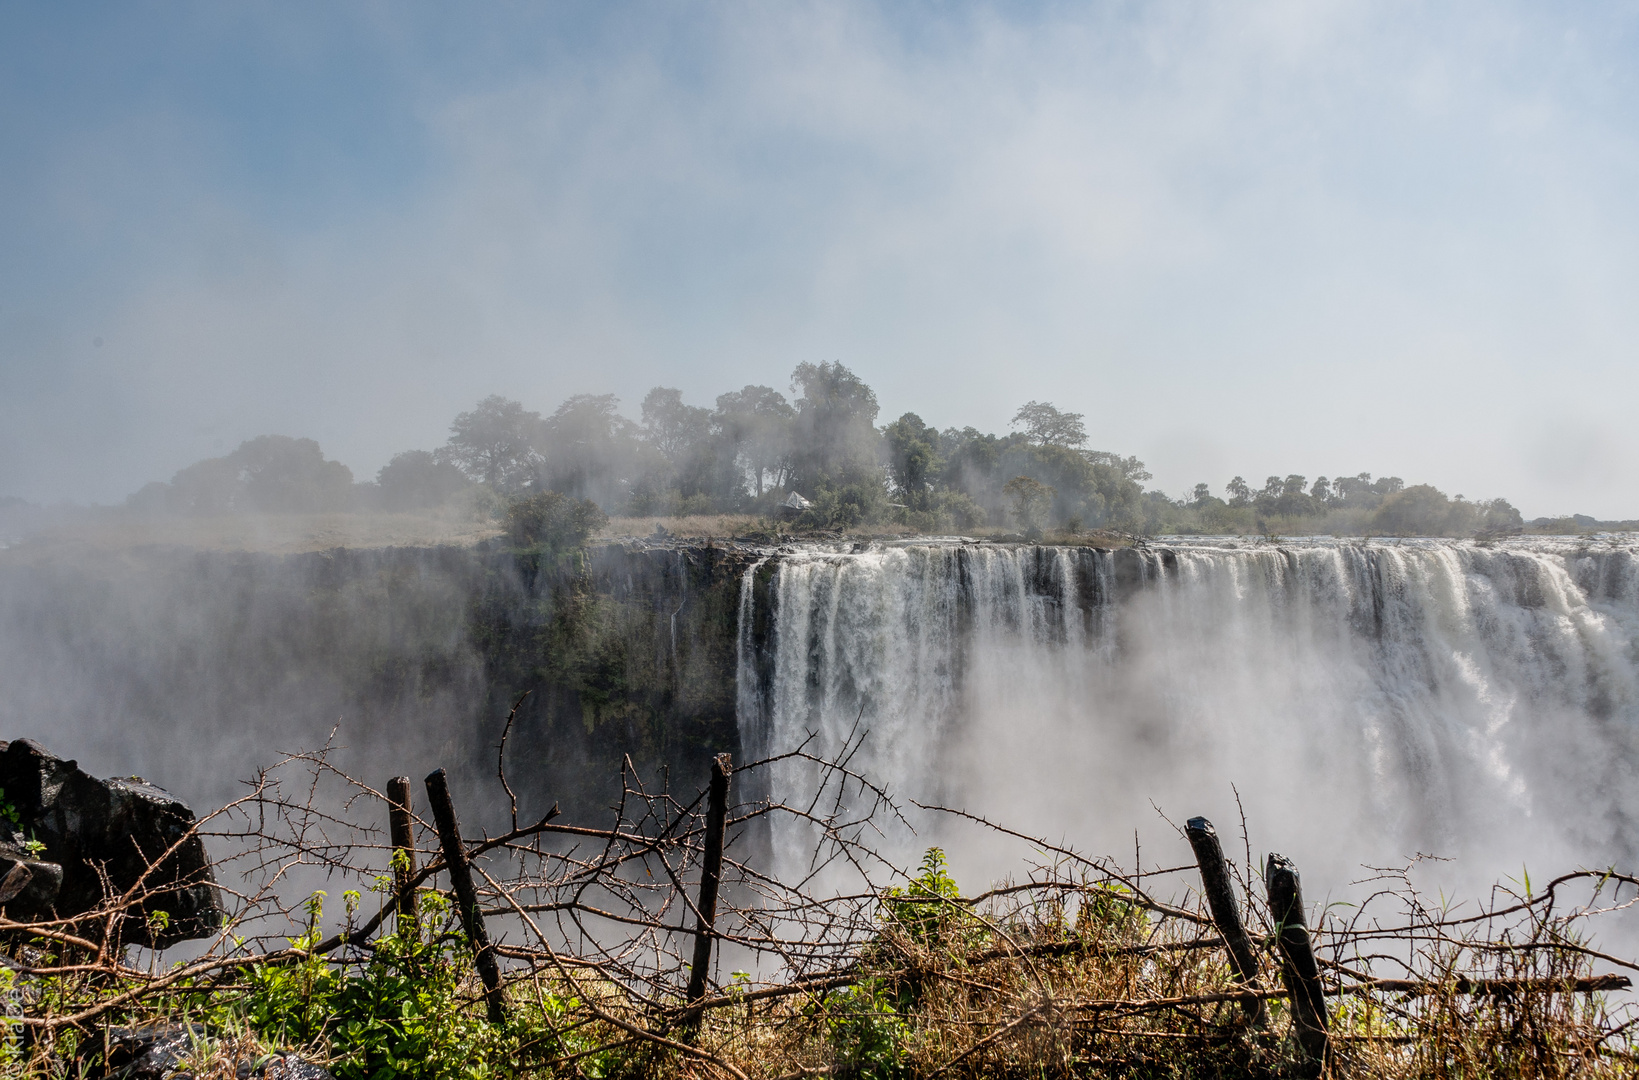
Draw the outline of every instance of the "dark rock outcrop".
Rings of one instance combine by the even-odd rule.
[[[11,849],[0,840],[0,905],[12,918],[31,918],[44,915],[51,910],[62,884],[63,874],[61,865],[30,858]]]
[[[180,941],[207,936],[222,925],[225,913],[202,840],[189,832],[196,822],[192,810],[174,796],[137,778],[95,779],[73,761],[60,759],[29,738],[0,744],[0,788],[16,817],[0,822],[0,896],[9,882],[18,891],[1,905],[13,919],[54,912],[63,917],[93,911],[110,895],[119,897],[141,884],[140,897],[116,931],[122,943],[165,948]]]

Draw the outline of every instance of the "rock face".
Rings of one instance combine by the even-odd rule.
[[[322,747],[339,717],[344,744],[333,763],[357,775],[372,775],[379,762],[418,777],[441,765],[492,778],[501,730],[523,690],[531,690],[514,727],[509,751],[508,772],[526,811],[538,815],[557,802],[566,816],[601,816],[618,793],[625,756],[645,775],[701,775],[716,752],[740,753],[735,715],[738,610],[743,573],[766,553],[750,544],[635,540],[591,546],[582,557],[555,557],[488,544],[470,548],[343,550],[295,555],[143,547],[103,559],[65,551],[59,556],[0,555],[0,730],[64,750],[64,731],[95,731],[120,771],[164,775],[175,792],[196,807],[218,806],[241,796],[247,751]],[[188,772],[171,771],[181,746]]]
[[[0,743],[0,809],[9,804],[16,816],[0,822],[0,898],[14,887],[13,894],[0,902],[12,918],[42,915],[54,910],[60,917],[90,912],[105,900],[105,888],[118,897],[142,882],[145,897],[116,931],[122,943],[165,948],[180,941],[207,936],[223,924],[225,912],[201,838],[186,835],[196,822],[191,808],[168,793],[137,778],[95,779],[73,761],[57,758],[31,739]]]

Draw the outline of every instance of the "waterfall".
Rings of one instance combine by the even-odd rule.
[[[1484,544],[1450,541],[1176,542],[1123,550],[956,544],[877,546],[851,553],[805,549],[778,555],[766,598],[772,629],[760,646],[749,635],[758,600],[751,572],[742,589],[739,693],[742,742],[762,755],[806,743],[822,757],[861,737],[853,765],[906,796],[987,814],[1026,831],[1102,851],[1132,851],[1135,831],[1150,844],[1177,843],[1167,824],[1203,812],[1228,826],[1244,807],[1257,845],[1284,851],[1344,882],[1364,863],[1389,866],[1420,852],[1452,857],[1476,877],[1580,865],[1639,864],[1639,559],[1631,543],[1543,539]],[[814,770],[793,761],[774,780],[781,792],[800,793]],[[941,835],[937,820],[921,818],[917,837],[889,838],[907,848]]]

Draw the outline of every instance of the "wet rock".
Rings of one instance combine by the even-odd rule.
[[[0,853],[0,905],[11,918],[32,918],[49,913],[62,884],[63,872],[60,865],[33,859],[20,855]]]
[[[201,838],[186,835],[196,822],[192,809],[172,795],[136,777],[101,780],[80,769],[75,761],[57,758],[31,739],[0,743],[0,790],[16,812],[15,829],[0,829],[0,855],[12,865],[0,867],[0,883],[22,866],[30,877],[6,908],[11,916],[48,913],[69,916],[91,911],[104,901],[105,885],[120,896],[142,881],[149,894],[119,929],[122,942],[164,948],[183,940],[207,936],[221,926],[226,915]],[[30,840],[44,846],[37,854],[29,850]]]
[[[102,1036],[85,1041],[75,1062],[77,1074],[91,1080],[178,1080],[187,1074],[179,1071],[178,1066],[210,1037],[205,1025],[195,1024],[183,1025],[162,1024],[138,1027],[111,1027]]]
[[[203,1024],[158,1024],[138,1027],[110,1027],[104,1035],[87,1039],[74,1063],[73,1074],[89,1080],[191,1080],[192,1074],[182,1067],[190,1056],[210,1057],[217,1035]],[[335,1080],[332,1073],[293,1054],[276,1054],[253,1061],[240,1060],[233,1072],[237,1080]]]
[[[325,1068],[305,1061],[294,1055],[277,1055],[253,1070],[245,1063],[236,1075],[239,1080],[334,1080],[333,1074]]]

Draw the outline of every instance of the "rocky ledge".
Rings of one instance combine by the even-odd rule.
[[[80,769],[76,761],[57,758],[31,739],[0,742],[0,912],[10,919],[68,918],[121,907],[120,899],[129,897],[119,918],[93,921],[82,927],[80,933],[115,938],[118,943],[164,948],[184,940],[209,936],[223,924],[226,911],[190,806],[138,777],[99,779]]]

